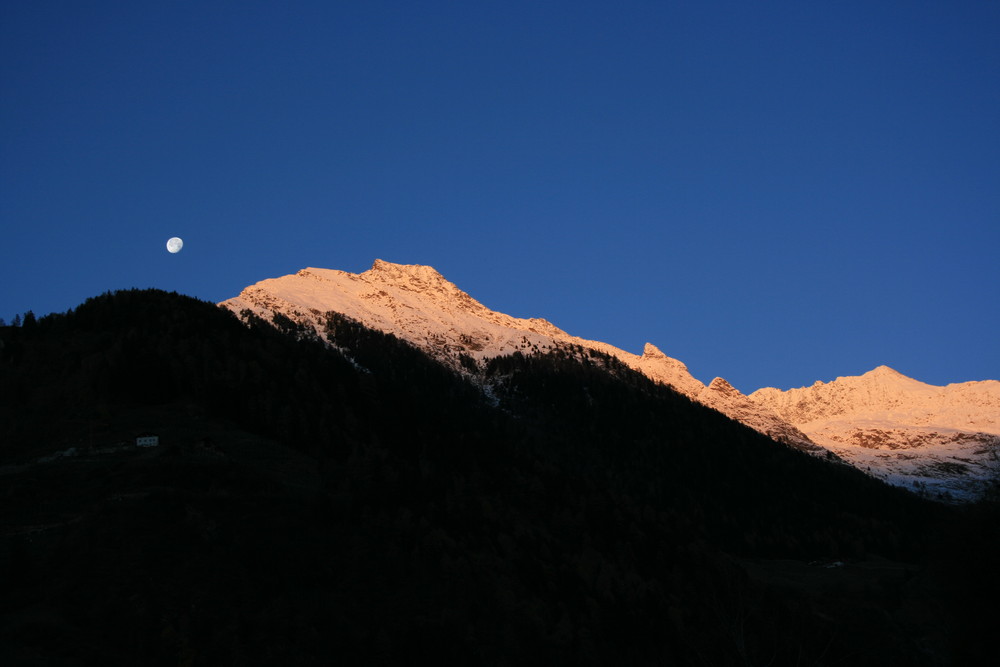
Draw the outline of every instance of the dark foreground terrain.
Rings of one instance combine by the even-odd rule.
[[[331,351],[289,322],[245,326],[213,305],[162,292],[133,291],[99,296],[69,313],[0,330],[0,662],[29,665],[409,664],[432,660],[446,664],[939,665],[986,664],[992,655],[990,619],[977,611],[997,601],[998,516],[989,504],[957,509],[932,505],[847,469],[789,450],[604,358],[575,351],[494,360],[475,372],[493,386],[497,401],[399,341],[331,315],[326,336],[344,352]],[[139,433],[156,433],[161,445],[141,450],[132,444]]]

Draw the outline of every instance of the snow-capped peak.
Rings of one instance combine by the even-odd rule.
[[[766,387],[750,394],[750,399],[760,407],[769,409],[804,432],[815,442],[833,451],[845,460],[897,484],[934,493],[948,492],[952,497],[973,498],[983,486],[1000,473],[1000,382],[991,380],[953,384],[942,387],[923,383],[886,366],[880,366],[859,376],[838,377],[835,381],[784,391]]]
[[[705,386],[692,377],[684,364],[665,355],[652,344],[647,344],[642,357],[598,341],[592,341],[572,336],[542,318],[517,318],[491,310],[461,290],[430,266],[397,264],[377,259],[368,271],[358,274],[329,269],[307,268],[292,275],[262,281],[243,290],[240,295],[220,304],[239,314],[246,308],[269,321],[274,311],[322,331],[321,315],[328,311],[338,312],[373,328],[393,334],[416,345],[447,364],[460,368],[460,355],[480,359],[516,352],[539,352],[567,345],[593,349],[614,356],[633,368],[692,397],[696,396]]]
[[[423,265],[407,265],[391,263],[377,258],[370,269],[360,275],[374,281],[378,281],[410,287],[417,287],[432,288],[436,286],[442,286],[457,289],[454,284],[446,280],[434,267]]]
[[[902,374],[886,365],[880,365],[864,374],[862,376],[883,377],[904,377]]]
[[[246,309],[269,321],[276,312],[311,327],[322,336],[324,314],[331,310],[356,320],[369,327],[387,332],[412,343],[453,368],[462,369],[468,361],[515,353],[540,353],[557,348],[578,347],[606,353],[652,379],[787,443],[806,448],[814,447],[804,435],[781,420],[769,410],[758,408],[745,396],[720,379],[709,390],[691,374],[683,363],[668,356],[650,342],[639,356],[602,342],[583,339],[569,334],[541,318],[517,318],[488,309],[429,266],[396,264],[378,259],[366,272],[355,274],[329,269],[307,268],[289,276],[262,281],[243,290],[239,296],[220,304],[239,314]]]
[[[898,411],[902,405],[908,410],[917,404],[935,404],[940,394],[940,388],[915,380],[887,366],[882,365],[859,376],[839,377],[828,383],[817,382],[811,386],[784,391],[770,387],[760,389],[750,394],[750,398],[759,404],[767,406],[793,423],[804,424],[817,419],[825,419],[844,414],[875,413]]]
[[[307,268],[295,274],[258,282],[220,305],[240,314],[247,310],[270,322],[277,312],[324,335],[326,313],[332,311],[412,343],[443,363],[460,370],[488,358],[515,353],[534,354],[556,349],[585,348],[608,354],[637,371],[784,443],[815,453],[826,453],[817,442],[857,466],[890,469],[881,457],[859,458],[851,452],[877,443],[908,448],[905,461],[922,460],[912,454],[917,443],[939,442],[952,443],[963,452],[950,467],[965,466],[982,452],[987,458],[1000,450],[1000,420],[1000,382],[966,383],[937,387],[914,380],[884,365],[861,375],[786,391],[766,387],[746,396],[719,377],[707,387],[691,375],[686,366],[647,342],[640,356],[601,342],[574,337],[542,318],[518,318],[494,311],[472,298],[430,266],[397,264],[377,259],[369,270],[358,274],[329,269]]]

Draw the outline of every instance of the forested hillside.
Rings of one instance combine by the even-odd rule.
[[[986,654],[985,624],[967,611],[995,590],[996,523],[986,506],[962,511],[930,505],[848,469],[790,450],[638,374],[609,357],[583,351],[494,358],[474,376],[455,374],[403,342],[330,313],[327,345],[289,321],[240,323],[230,312],[177,294],[132,290],[95,297],[71,312],[0,330],[0,521],[0,558],[9,585],[0,602],[0,653],[20,664],[410,664],[416,659],[479,664],[959,664]],[[157,433],[162,446],[142,451],[125,445],[140,432]]]

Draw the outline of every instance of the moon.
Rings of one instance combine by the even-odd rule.
[[[183,246],[183,242],[181,238],[177,237],[172,237],[166,242],[166,247],[169,252],[173,254],[180,252]]]

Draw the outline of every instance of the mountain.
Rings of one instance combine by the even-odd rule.
[[[773,388],[762,388],[749,395],[752,401],[799,428],[815,442],[834,452],[844,460],[887,481],[931,496],[968,500],[976,499],[995,482],[1000,474],[1000,382],[992,380],[934,386],[910,378],[886,366],[881,366],[860,376],[840,377],[829,383],[817,382],[811,386],[783,391]]]
[[[295,274],[256,283],[220,305],[245,318],[251,314],[270,322],[278,316],[323,339],[328,312],[337,312],[364,325],[404,339],[451,368],[475,375],[487,360],[504,355],[588,350],[611,356],[632,369],[778,441],[811,454],[842,460],[881,479],[939,499],[975,500],[996,480],[1000,415],[1000,383],[993,381],[934,388],[882,367],[859,378],[842,378],[829,384],[784,392],[765,388],[746,396],[720,377],[705,385],[691,375],[686,366],[648,342],[640,356],[605,343],[575,337],[543,319],[518,319],[489,309],[428,266],[402,265],[376,260],[370,270],[357,274],[334,270],[306,268]]]
[[[977,612],[996,597],[997,520],[990,507],[956,508],[930,503],[843,466],[836,466],[775,442],[637,371],[613,355],[566,344],[532,354],[516,352],[447,366],[405,340],[333,311],[298,322],[276,311],[267,322],[175,294],[131,289],[95,297],[72,311],[0,330],[0,568],[8,585],[0,599],[0,652],[9,664],[412,664],[413,656],[450,665],[709,664],[983,664],[992,654],[990,618]],[[128,441],[142,431],[159,435],[161,447],[138,449]],[[426,305],[414,291],[411,310]]]
[[[541,318],[521,319],[488,309],[429,266],[396,264],[377,259],[369,270],[359,274],[327,269],[306,268],[292,275],[264,280],[244,289],[238,296],[218,304],[244,317],[249,313],[270,322],[276,313],[324,337],[326,312],[340,313],[367,327],[390,333],[407,341],[454,369],[474,370],[489,358],[517,353],[528,354],[556,350],[591,350],[612,356],[642,374],[782,442],[813,453],[823,452],[801,431],[766,408],[751,402],[747,397],[720,378],[707,386],[692,376],[683,363],[666,355],[649,342],[640,356],[607,344],[573,336]]]

